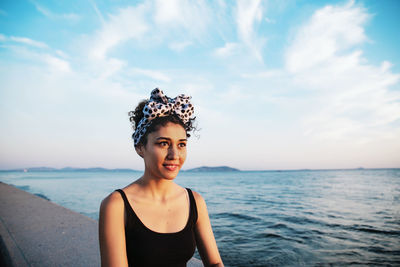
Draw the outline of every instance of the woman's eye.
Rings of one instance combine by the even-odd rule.
[[[165,142],[160,142],[158,143],[159,145],[165,147],[163,146],[168,146],[168,142],[163,141]]]
[[[179,143],[179,147],[186,147],[186,143]]]

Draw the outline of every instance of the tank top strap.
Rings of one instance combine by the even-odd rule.
[[[185,189],[189,192],[188,193],[190,202],[190,215],[193,225],[195,225],[197,223],[198,215],[196,202],[192,190],[188,188]]]
[[[128,214],[133,213],[134,215],[134,212],[129,202],[125,193],[122,189],[118,189],[114,191],[118,191],[121,195],[124,201],[125,209],[127,212],[128,210]]]
[[[188,188],[185,189],[188,191],[188,192],[190,204],[190,212],[189,216],[191,217],[190,221],[195,225],[197,223],[198,215],[197,207],[195,199],[192,191]],[[131,214],[140,221],[136,214],[132,208],[129,202],[125,193],[122,189],[118,189],[114,191],[116,191],[120,193],[123,199],[125,207],[125,209],[127,212],[127,214]]]

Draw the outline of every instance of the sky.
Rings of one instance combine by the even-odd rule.
[[[0,169],[22,168],[44,166],[59,168],[68,167],[94,167],[143,169],[143,162],[134,150],[128,114],[141,100],[149,97],[152,89],[158,87],[171,98],[183,93],[192,96],[198,129],[189,140],[187,160],[184,169],[202,166],[229,166],[245,170],[364,168],[400,168],[400,1],[287,1],[283,0],[193,1],[188,0],[104,1],[87,0],[74,1],[0,0]]]

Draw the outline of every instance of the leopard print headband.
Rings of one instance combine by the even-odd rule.
[[[194,108],[190,101],[191,97],[186,95],[182,94],[174,98],[170,98],[165,95],[162,90],[156,88],[151,92],[151,96],[149,100],[145,105],[143,109],[144,117],[140,121],[137,126],[133,125],[135,129],[133,136],[135,146],[139,143],[140,139],[144,136],[148,129],[151,124],[151,121],[156,118],[176,114],[182,121],[185,125],[191,119],[194,112]],[[132,116],[134,112],[130,112],[128,116]],[[134,124],[134,120],[130,122]]]

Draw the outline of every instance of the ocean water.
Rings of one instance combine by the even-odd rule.
[[[189,187],[202,194],[207,203],[213,229],[221,255],[226,266],[367,266],[400,266],[400,169],[381,169],[373,170],[282,171],[226,172],[181,172],[176,179],[177,183],[185,187]],[[46,197],[52,201],[97,220],[100,202],[109,193],[130,183],[140,176],[141,172],[34,172],[30,173],[14,172],[0,172],[0,181],[14,185],[28,192]]]

